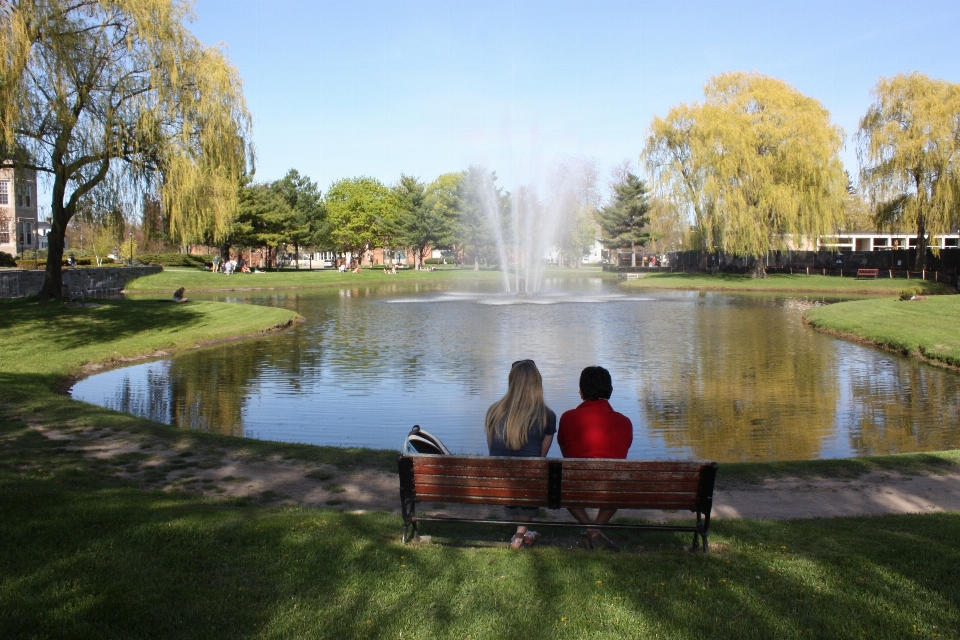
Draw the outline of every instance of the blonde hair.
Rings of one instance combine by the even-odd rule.
[[[542,431],[547,425],[547,409],[543,397],[542,378],[535,364],[529,360],[519,362],[512,367],[508,379],[508,390],[505,396],[495,403],[488,409],[485,420],[485,428],[488,444],[492,442],[495,433],[500,436],[510,450],[519,450],[528,442],[528,432],[531,425],[536,424]]]

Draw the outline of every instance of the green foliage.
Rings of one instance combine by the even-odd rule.
[[[204,254],[199,255],[178,253],[168,253],[166,254],[141,254],[136,258],[141,262],[145,264],[156,265],[161,265],[165,267],[181,267],[206,268],[212,263],[212,256]]]
[[[399,225],[399,240],[402,244],[414,248],[422,265],[424,261],[427,249],[442,246],[447,246],[451,243],[453,230],[459,213],[460,199],[459,187],[464,173],[450,173],[441,175],[428,185],[424,185],[417,180],[408,176],[403,176],[394,190],[401,213]]]
[[[10,254],[0,251],[0,267],[16,267],[16,261],[14,257]]]
[[[899,295],[899,299],[903,301],[907,301],[913,299],[914,297],[923,293],[923,290],[919,287],[913,286],[904,289],[900,291]]]
[[[928,234],[950,232],[960,219],[960,84],[931,79],[924,74],[913,73],[908,75],[900,74],[892,78],[881,78],[874,90],[875,101],[861,120],[858,135],[858,153],[862,164],[861,180],[876,208],[877,219],[884,226],[916,230],[918,248],[915,270],[925,269]]]
[[[773,250],[786,249],[790,242],[798,246],[802,237],[815,237],[834,232],[842,221],[844,189],[846,181],[839,155],[842,144],[842,130],[831,124],[827,110],[817,101],[802,94],[785,82],[755,73],[728,73],[712,78],[705,88],[705,103],[675,106],[664,118],[654,117],[644,156],[660,190],[697,229],[702,248],[758,258]]]
[[[233,244],[248,246],[266,246],[274,249],[286,241],[295,220],[294,212],[281,193],[271,188],[269,184],[248,183],[239,189],[239,206],[230,239]]]
[[[395,196],[378,179],[367,177],[342,179],[333,183],[326,193],[325,202],[330,229],[330,239],[332,244],[340,250],[362,257],[362,252],[370,248],[377,247],[391,246],[396,237],[397,223],[399,212]]]
[[[638,247],[644,246],[650,239],[650,234],[647,228],[649,221],[648,213],[650,209],[645,183],[637,176],[628,172],[619,183],[614,185],[614,197],[612,202],[597,212],[597,221],[603,231],[602,243],[609,249],[630,248],[632,255],[632,266],[636,266],[636,255]]]
[[[298,249],[302,246],[327,246],[329,242],[329,232],[320,191],[315,183],[306,176],[302,176],[297,170],[291,169],[283,178],[270,184],[270,188],[281,196],[293,214],[287,219],[286,242],[296,245]]]

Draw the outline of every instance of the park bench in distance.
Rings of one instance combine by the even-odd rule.
[[[698,539],[702,541],[702,551],[708,551],[707,538],[717,466],[717,462],[686,462],[595,459],[572,459],[402,454],[398,458],[403,522],[402,542],[407,542],[409,532],[416,540],[420,522],[454,522],[484,524],[527,524],[538,527],[553,526],[583,528],[577,521],[557,522],[538,520],[527,523],[503,520],[416,515],[417,502],[458,503],[498,506],[508,505],[530,507],[565,508],[569,507],[635,509],[687,510],[696,514],[695,524],[621,524],[595,525],[602,529],[624,529],[693,532],[693,550],[698,550]]]
[[[866,278],[870,278],[877,279],[879,274],[879,269],[863,268],[858,269],[856,279]]]

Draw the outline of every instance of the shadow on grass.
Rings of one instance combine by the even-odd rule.
[[[49,339],[62,348],[76,348],[92,343],[109,341],[191,323],[202,319],[202,314],[191,309],[191,304],[178,304],[164,300],[126,300],[119,303],[115,301],[96,301],[97,306],[74,307],[55,301],[40,302],[36,301],[19,302],[6,304],[4,310],[8,322],[7,331],[27,335],[40,325],[44,326]]]
[[[355,514],[302,508],[267,508],[136,489],[111,476],[111,469],[27,428],[14,418],[0,429],[0,637],[167,637],[230,638],[250,636],[353,638],[552,638],[661,636],[666,638],[903,637],[915,634],[948,637],[959,625],[960,514],[781,522],[717,520],[712,528],[713,552],[705,556],[680,550],[688,535],[640,533],[616,536],[632,553],[614,554],[548,546],[515,552],[502,546],[510,528],[446,527],[444,536],[487,539],[489,546],[399,545],[400,517],[382,513]]]

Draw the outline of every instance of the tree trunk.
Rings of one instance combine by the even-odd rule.
[[[632,250],[631,259],[631,267],[636,267],[636,246],[633,244],[631,244],[631,252]]]
[[[754,258],[754,262],[752,268],[752,278],[766,278],[767,276],[764,263],[762,258]]]
[[[66,180],[57,175],[54,182],[51,209],[51,230],[48,236],[48,252],[44,283],[38,296],[42,301],[50,298],[61,299],[63,294],[62,261],[64,250],[66,229],[74,211],[64,206],[64,200],[66,188]]]
[[[61,299],[63,291],[62,264],[66,224],[63,208],[59,207],[59,217],[55,207],[51,222],[51,231],[48,235],[48,253],[43,286],[38,297],[43,300],[51,298]]]
[[[479,271],[479,260],[478,256],[475,256],[474,263],[474,271]]]
[[[298,243],[294,243],[295,249],[295,270],[299,272],[299,245]]]
[[[229,243],[225,243],[220,246],[220,250],[221,264],[225,264],[230,258],[230,249],[232,245]]]
[[[926,257],[928,241],[925,226],[925,220],[923,215],[918,215],[917,222],[917,245],[914,269],[916,271],[922,271],[926,269]]]

